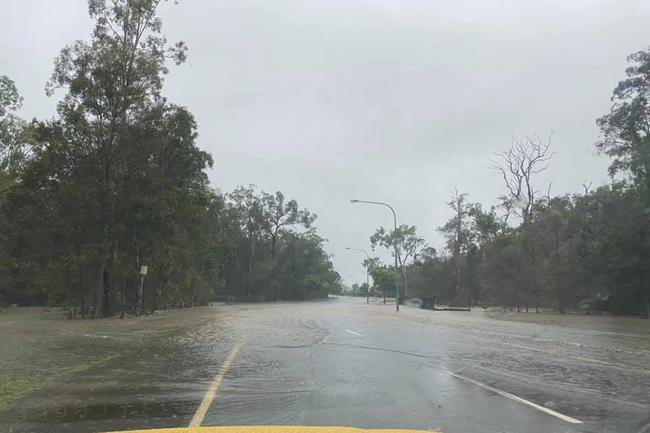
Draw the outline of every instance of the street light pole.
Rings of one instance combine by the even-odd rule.
[[[367,298],[367,304],[369,304],[370,289],[369,282],[369,273],[368,268],[370,260],[370,257],[366,250],[362,249],[347,247],[346,246],[346,250],[350,250],[359,251],[365,253],[366,257],[367,257],[368,261],[366,264],[366,268]]]
[[[396,301],[396,311],[399,311],[399,283],[398,260],[398,253],[397,244],[394,242],[395,271],[395,279]],[[391,210],[394,220],[394,234],[397,234],[397,220],[395,210],[388,204],[383,202],[371,201],[353,199],[349,201],[354,204],[355,203],[362,203],[380,205],[387,207]]]

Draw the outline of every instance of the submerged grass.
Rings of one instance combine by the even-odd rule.
[[[563,314],[546,312],[536,313],[532,311],[527,313],[523,312],[505,312],[492,310],[485,313],[487,317],[499,321],[528,323],[547,326],[551,329],[555,327],[596,336],[604,341],[608,341],[614,346],[619,346],[637,350],[650,351],[650,320],[631,316],[589,315],[575,313]]]
[[[0,407],[4,406],[29,394],[39,388],[40,381],[36,377],[23,378],[19,378],[2,375],[0,377]]]
[[[214,314],[214,308],[200,307],[163,313],[144,318],[85,320],[66,320],[62,311],[58,309],[46,310],[34,307],[20,307],[0,312],[0,329],[11,338],[4,338],[0,347],[0,409],[4,409],[12,403],[34,394],[46,385],[67,379],[94,368],[100,371],[113,363],[121,363],[118,359],[149,346],[160,338],[170,338],[174,335],[183,333],[184,329],[194,326]]]

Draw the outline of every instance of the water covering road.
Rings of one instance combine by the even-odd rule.
[[[146,344],[120,352],[65,379],[52,380],[32,394],[0,411],[0,431],[18,432],[89,432],[139,428],[187,426],[221,369],[222,376],[199,422],[203,425],[341,425],[374,428],[394,427],[439,430],[452,433],[499,432],[650,432],[650,350],[630,344],[630,340],[648,338],[613,328],[566,327],[490,319],[481,312],[434,312],[405,307],[397,314],[391,305],[365,304],[365,299],[341,299],[318,302],[223,306],[201,309],[200,317],[181,328],[149,338]]]

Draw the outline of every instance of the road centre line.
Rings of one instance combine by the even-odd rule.
[[[188,426],[189,427],[197,427],[201,425],[219,389],[221,383],[230,366],[234,360],[243,343],[243,338],[242,341],[238,342],[233,348],[222,366],[218,372],[214,377],[207,390],[202,401],[197,409]]]
[[[514,395],[474,380],[470,378],[458,375],[449,371],[444,371],[449,375],[458,379],[475,385],[500,395],[507,398],[523,404],[560,419],[566,422],[574,424],[582,424],[582,421],[560,413]]]
[[[345,329],[345,331],[353,335],[360,337],[365,337],[364,335],[357,332],[349,329]]]

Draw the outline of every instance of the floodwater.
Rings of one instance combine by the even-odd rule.
[[[153,427],[175,427],[187,425],[235,344],[241,347],[226,373],[202,425],[257,425],[262,424],[345,425],[370,428],[393,427],[441,430],[445,432],[561,432],[650,431],[650,322],[637,319],[482,312],[435,312],[406,307],[396,314],[393,306],[343,298],[316,302],[218,306],[169,311],[143,319],[63,320],[58,312],[22,308],[0,312],[0,327],[4,336],[0,349],[0,431],[21,432],[92,432]]]

